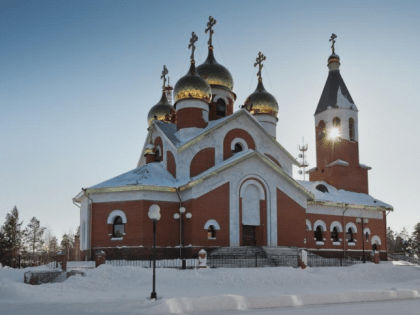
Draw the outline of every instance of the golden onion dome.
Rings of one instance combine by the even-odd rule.
[[[213,46],[209,46],[208,56],[205,62],[197,67],[197,71],[200,76],[206,80],[208,84],[215,87],[219,87],[230,90],[232,93],[234,84],[232,76],[230,72],[222,65],[217,62],[214,56],[213,51]]]
[[[167,122],[171,122],[172,115],[174,114],[174,109],[172,105],[170,105],[167,99],[165,92],[163,92],[160,101],[150,109],[147,119],[148,120],[148,124],[150,127],[154,119],[155,120],[163,121]]]
[[[264,85],[263,87],[262,79],[259,79],[257,89],[245,100],[244,107],[252,114],[268,114],[277,117],[278,111],[278,104],[274,96],[265,90]]]
[[[210,85],[201,77],[197,73],[195,66],[195,61],[192,59],[190,68],[187,74],[179,79],[174,88],[174,94],[175,106],[178,101],[185,99],[197,99],[202,100],[208,103],[211,101],[212,94]]]
[[[331,63],[336,62],[340,64],[340,58],[337,54],[333,53],[329,56],[328,61],[328,66]]]

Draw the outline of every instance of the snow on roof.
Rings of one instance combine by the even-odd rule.
[[[359,164],[359,166],[363,169],[371,170],[373,168],[371,167],[363,164]]]
[[[343,190],[339,190],[323,181],[304,181],[298,180],[297,182],[309,191],[315,196],[315,201],[328,202],[344,204],[359,205],[374,207],[381,207],[386,208],[392,210],[393,208],[392,206],[381,201],[376,199],[370,195]],[[324,185],[329,191],[324,193],[315,188],[319,185]]]
[[[349,166],[349,163],[340,159],[337,160],[332,162],[326,165],[328,167],[334,166],[336,165]]]
[[[138,168],[137,168],[128,172],[96,185],[88,188],[89,189],[105,188],[127,186],[136,185],[159,186],[169,186],[171,187],[176,185],[176,181],[168,171],[163,167],[162,163],[150,163]]]
[[[346,108],[354,110],[357,110],[357,108],[353,101],[348,99],[342,92],[341,90],[341,86],[339,86],[337,94],[337,101],[336,105],[340,108]]]

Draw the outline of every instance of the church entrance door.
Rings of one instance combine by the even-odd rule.
[[[256,235],[255,226],[243,225],[242,226],[242,246],[256,246]]]

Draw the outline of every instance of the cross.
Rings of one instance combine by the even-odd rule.
[[[161,74],[161,79],[163,79],[163,90],[165,90],[166,82],[166,76],[168,73],[168,71],[165,64],[163,67],[162,76]]]
[[[335,42],[335,38],[337,38],[337,35],[333,33],[330,38],[329,41],[332,42],[332,47],[331,45],[332,51],[333,55],[335,52],[335,47],[334,47],[336,40]]]
[[[209,16],[209,22],[207,23],[207,27],[205,31],[206,34],[209,30],[210,32],[209,36],[210,35],[208,43],[209,46],[212,47],[212,35],[214,34],[214,30],[211,28],[218,22],[211,16]]]
[[[196,49],[195,43],[198,39],[197,35],[193,32],[192,31],[192,36],[190,40],[190,45],[189,43],[188,48],[192,48],[191,59],[191,61],[194,61],[194,55],[195,47]]]
[[[258,54],[258,58],[257,56],[256,61],[254,64],[254,67],[259,66],[259,70],[257,74],[259,80],[262,80],[261,73],[262,67],[263,69],[262,61],[265,61],[267,57],[260,52]]]

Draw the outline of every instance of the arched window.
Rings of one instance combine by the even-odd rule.
[[[334,242],[338,242],[339,240],[338,234],[338,230],[337,227],[334,227],[332,232],[331,233],[331,237],[333,241]]]
[[[350,141],[355,141],[355,129],[354,122],[353,118],[350,118],[349,121],[349,137]]]
[[[326,135],[326,126],[323,120],[321,120],[318,125],[318,135],[320,140],[324,140]]]
[[[348,228],[346,235],[346,238],[348,242],[354,242],[353,228],[352,230],[352,228]]]
[[[333,127],[335,128],[339,128],[341,127],[341,123],[340,118],[336,117],[333,119]]]
[[[226,115],[226,105],[225,101],[221,98],[220,97],[217,101],[216,106],[216,115],[220,117],[225,117]]]
[[[122,218],[120,216],[116,216],[113,223],[113,237],[123,237],[124,233],[124,226]]]
[[[215,239],[216,237],[216,230],[214,226],[212,225],[210,225],[208,229],[208,239]]]
[[[321,242],[323,241],[322,228],[319,224],[314,232],[314,236],[317,242]]]
[[[234,148],[234,150],[232,150],[232,154],[238,153],[242,151],[243,151],[242,145],[239,143],[235,143]]]
[[[324,193],[328,193],[329,192],[326,186],[322,184],[320,184],[316,186],[316,188],[319,192],[320,191]]]
[[[155,160],[156,162],[160,162],[161,160],[161,156],[160,147],[156,147],[155,154]]]

